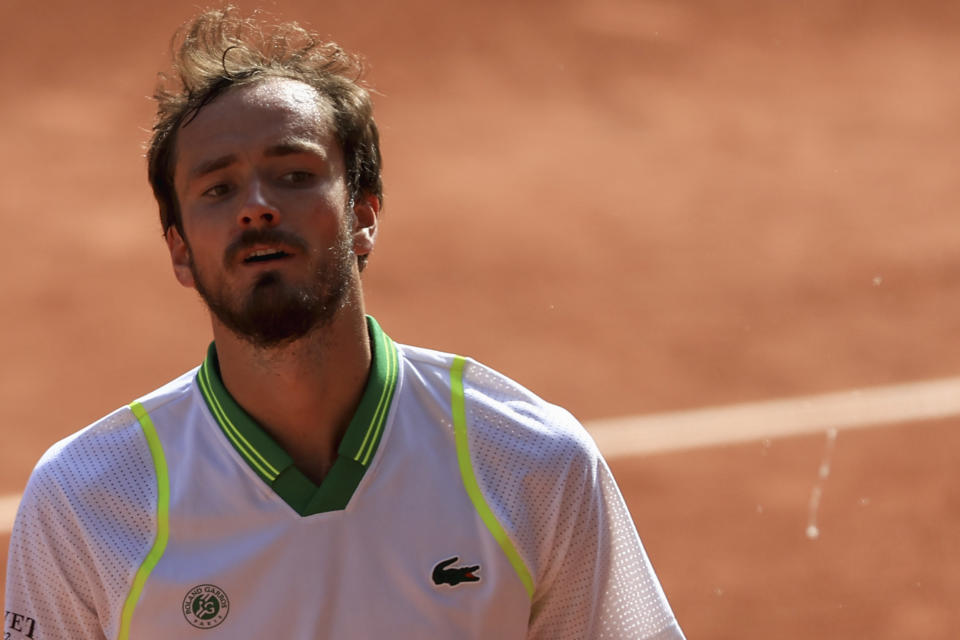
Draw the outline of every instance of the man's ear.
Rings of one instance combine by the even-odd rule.
[[[354,217],[353,242],[354,252],[358,255],[367,255],[372,252],[376,238],[378,218],[381,206],[381,199],[375,194],[361,194],[355,200],[353,205]]]
[[[195,285],[192,271],[190,267],[190,249],[178,230],[175,225],[172,225],[166,230],[165,237],[168,247],[175,276],[179,283],[183,286],[193,288]]]

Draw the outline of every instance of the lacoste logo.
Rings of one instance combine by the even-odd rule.
[[[436,585],[447,584],[451,586],[456,586],[462,582],[476,582],[480,581],[480,577],[474,573],[480,569],[479,565],[471,566],[446,568],[450,565],[458,561],[459,557],[452,557],[437,564],[434,568],[432,574],[432,579]]]

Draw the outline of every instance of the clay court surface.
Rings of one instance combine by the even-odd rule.
[[[548,2],[338,2],[268,2],[263,8],[302,21],[366,56],[383,138],[387,195],[377,249],[365,274],[368,308],[396,340],[468,354],[509,374],[587,422],[952,378],[960,372],[960,224],[960,66],[960,10],[955,3],[833,0],[796,3],[743,0]],[[172,279],[141,157],[153,113],[149,95],[174,28],[195,10],[195,2],[130,3],[5,0],[0,36],[0,207],[5,235],[0,382],[0,497],[19,494],[35,461],[51,443],[200,362],[210,334],[198,299]],[[960,492],[957,488],[958,417],[936,419],[809,433],[638,455],[605,450],[676,614],[689,638],[954,638],[960,623]],[[700,428],[720,442],[737,441],[737,423],[704,420]]]

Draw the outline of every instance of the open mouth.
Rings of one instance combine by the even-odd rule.
[[[264,249],[255,251],[243,259],[243,263],[248,264],[257,263],[283,259],[291,256],[291,254],[279,249]]]

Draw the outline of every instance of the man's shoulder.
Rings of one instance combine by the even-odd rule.
[[[149,414],[154,414],[164,406],[182,399],[190,393],[195,370],[182,375],[127,405],[117,409],[50,446],[38,462],[31,475],[28,491],[42,489],[51,485],[59,486],[66,491],[96,491],[96,487],[123,468],[129,471],[153,469],[148,445],[143,434],[141,424],[131,405],[138,404]],[[80,496],[63,495],[67,498],[76,498]]]
[[[516,470],[525,469],[525,473],[540,474],[556,478],[571,474],[578,476],[590,473],[600,456],[593,440],[578,420],[566,408],[547,401],[518,382],[491,368],[469,360],[464,370],[465,413],[469,427],[471,448],[476,462],[496,467],[507,465]]]
[[[149,413],[159,409],[163,406],[184,399],[194,391],[194,383],[199,367],[195,367],[145,395],[135,400],[134,403],[139,404]]]
[[[464,358],[462,377],[464,404],[471,447],[476,454],[489,453],[497,457],[501,448],[549,467],[562,460],[578,459],[579,464],[588,464],[599,456],[594,442],[580,423],[568,410],[543,398],[512,378],[485,364],[470,358]],[[412,368],[418,379],[440,387],[449,398],[451,372],[456,355],[436,350],[400,345],[404,359]]]

